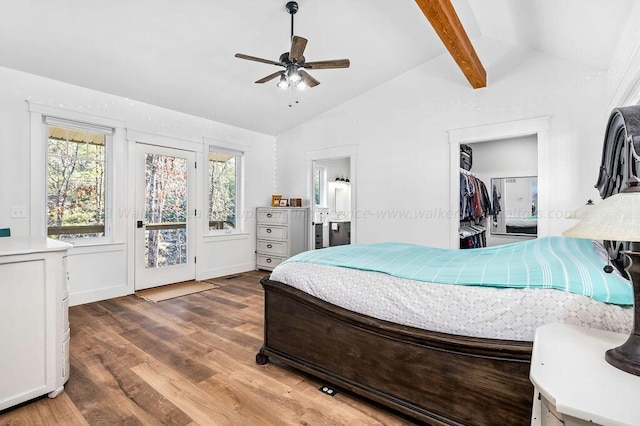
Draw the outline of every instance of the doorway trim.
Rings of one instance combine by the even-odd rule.
[[[314,245],[314,237],[313,227],[311,227],[313,206],[313,162],[319,160],[327,160],[341,158],[350,158],[350,174],[351,196],[350,202],[351,244],[357,243],[357,194],[357,174],[356,170],[358,145],[354,144],[309,151],[305,152],[306,172],[306,198],[310,203],[309,207],[311,211],[308,229],[308,249],[313,249]]]
[[[450,248],[459,248],[459,234],[458,236],[460,193],[459,189],[460,151],[460,144],[470,144],[533,135],[537,136],[538,189],[538,208],[540,212],[549,212],[549,192],[550,188],[549,177],[549,116],[533,118],[459,129],[449,130],[450,168],[450,202],[449,209],[451,216],[449,220]],[[538,218],[538,236],[547,236],[549,232],[549,224],[548,217]]]
[[[202,139],[181,138],[132,129],[126,129],[127,155],[127,178],[129,182],[135,182],[136,164],[136,147],[138,143],[185,151],[194,153],[197,162],[201,158],[203,147]],[[135,292],[135,236],[136,232],[135,223],[137,216],[136,207],[136,191],[128,191],[126,213],[127,245],[128,249],[127,258],[127,286]],[[202,212],[203,205],[199,192],[200,183],[203,178],[201,174],[202,167],[198,167],[194,175],[195,193],[193,206],[198,212]],[[194,255],[197,256],[201,250],[201,240],[197,237],[202,235],[202,221],[195,220],[195,244]],[[197,276],[198,267],[196,263],[194,270]]]

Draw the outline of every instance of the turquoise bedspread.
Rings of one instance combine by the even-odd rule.
[[[481,286],[519,288],[551,288],[584,295],[603,302],[625,305],[633,305],[633,293],[630,283],[616,274],[607,274],[602,270],[606,263],[596,254],[592,240],[563,237],[543,237],[527,241],[492,247],[463,250],[440,249],[411,244],[395,243],[360,244],[339,246],[304,252],[290,258],[285,262],[305,262],[379,272],[403,278],[436,283]]]

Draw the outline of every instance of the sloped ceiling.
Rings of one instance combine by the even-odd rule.
[[[300,8],[295,17],[295,33],[309,40],[305,53],[308,61],[349,58],[352,66],[348,69],[308,71],[322,84],[295,95],[277,88],[274,81],[255,85],[256,80],[278,70],[276,66],[237,59],[233,54],[240,53],[275,60],[289,48],[290,18],[284,7],[286,0],[152,0],[89,2],[85,0],[12,0],[4,3],[0,28],[0,65],[275,136],[447,51],[413,0],[298,0]],[[485,36],[607,70],[634,0],[601,1],[597,0],[454,0],[453,4],[471,40]],[[452,59],[450,79],[471,88]],[[488,88],[478,90],[491,90],[491,72],[488,68]]]

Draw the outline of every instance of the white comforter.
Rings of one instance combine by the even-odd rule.
[[[507,289],[428,283],[399,278],[381,273],[306,263],[293,262],[282,264],[275,268],[270,279],[285,283],[323,300],[346,309],[380,319],[423,329],[459,335],[525,341],[532,341],[536,328],[547,323],[558,322],[625,333],[631,332],[633,318],[633,308],[599,302],[588,297],[551,289]]]

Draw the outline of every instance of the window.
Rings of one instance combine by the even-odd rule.
[[[326,206],[326,184],[327,180],[326,173],[326,167],[314,165],[313,171],[314,193],[314,204],[317,206]]]
[[[243,152],[236,151],[214,147],[210,147],[208,159],[209,194],[208,224],[210,230],[215,231],[221,230],[228,233],[239,229],[238,218],[241,182],[240,181]]]
[[[107,164],[107,151],[113,130],[79,123],[69,122],[46,118],[47,134],[47,233],[50,238],[69,240],[86,239],[106,236],[106,224],[107,198],[106,194]]]

